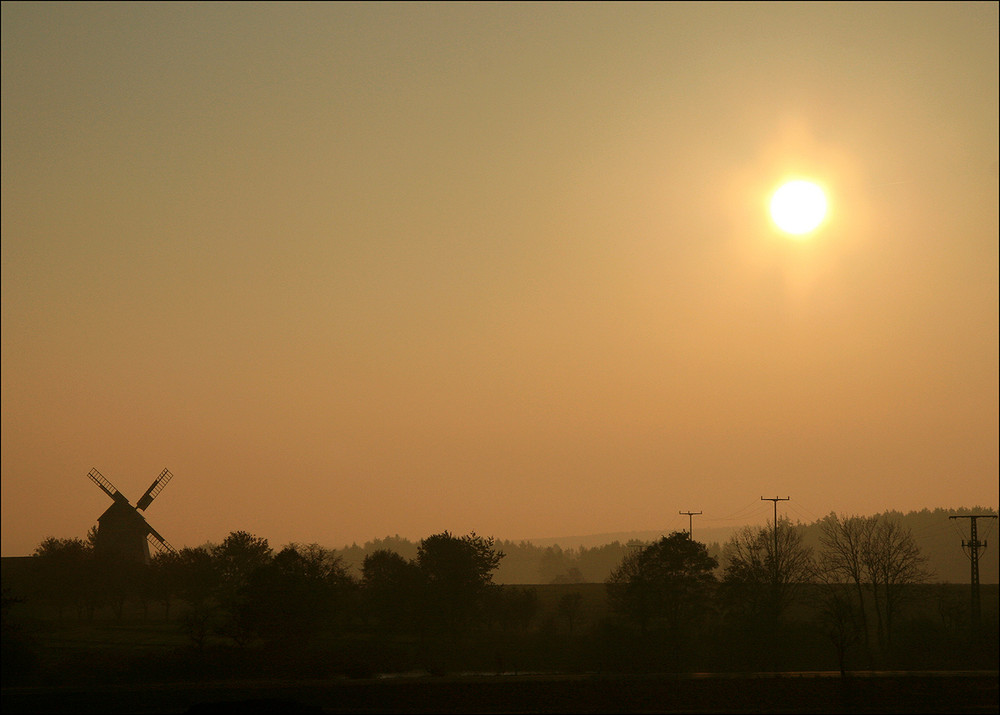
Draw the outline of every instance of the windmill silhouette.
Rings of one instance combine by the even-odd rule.
[[[159,553],[176,553],[175,549],[150,525],[139,511],[144,511],[163,489],[173,476],[169,469],[164,469],[133,507],[129,500],[94,467],[87,476],[112,499],[113,503],[98,519],[98,527],[94,547],[96,556],[111,560],[150,563],[150,545]]]

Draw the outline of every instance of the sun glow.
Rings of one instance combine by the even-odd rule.
[[[793,180],[785,183],[776,190],[771,199],[770,210],[772,219],[781,230],[795,236],[804,236],[818,227],[827,214],[827,201],[823,190],[815,183],[804,180]]]

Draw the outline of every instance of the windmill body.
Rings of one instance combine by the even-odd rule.
[[[158,552],[175,552],[173,548],[146,520],[140,510],[144,511],[172,477],[168,470],[164,469],[133,507],[129,500],[95,468],[88,473],[89,478],[111,498],[113,503],[98,519],[98,527],[95,542],[95,555],[99,558],[117,562],[150,563],[150,545]]]

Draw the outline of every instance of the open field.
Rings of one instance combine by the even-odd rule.
[[[95,619],[82,622],[77,619],[72,608],[66,607],[60,616],[54,604],[34,598],[32,586],[19,582],[18,577],[24,577],[5,559],[4,582],[18,593],[27,595],[26,602],[17,606],[17,616],[34,622],[46,624],[46,630],[58,632],[58,637],[68,643],[89,639],[94,625],[100,625],[104,633],[101,638],[129,640],[128,629],[134,629],[134,636],[153,645],[162,637],[165,644],[176,645],[182,638],[174,627],[184,603],[175,599],[170,608],[169,622],[164,620],[164,607],[161,603],[149,602],[144,609],[138,603],[126,602],[122,622],[114,623],[107,608],[101,609]],[[559,599],[568,594],[579,593],[581,597],[574,627],[581,630],[598,623],[610,616],[605,583],[575,583],[571,584],[535,584],[509,585],[504,588],[527,589],[536,592],[538,607],[534,619],[535,626],[549,625],[563,631],[567,626],[558,609]],[[963,608],[968,604],[970,589],[969,584],[924,584],[910,587],[912,595],[907,601],[905,616],[914,618],[925,617],[938,618],[942,604],[958,605]],[[1000,624],[1000,586],[996,584],[980,584],[982,617],[984,624]],[[794,619],[806,619],[813,615],[812,599],[807,596],[788,615]]]
[[[198,650],[180,627],[186,604],[175,600],[168,613],[162,603],[127,603],[119,617],[106,607],[90,613],[32,596],[10,610],[31,648],[32,664],[18,675],[7,655],[11,639],[4,642],[3,713],[302,712],[488,712],[995,713],[998,708],[996,657],[997,585],[982,586],[983,618],[993,634],[979,658],[966,661],[967,641],[953,638],[947,646],[927,636],[923,625],[940,621],[942,604],[968,604],[969,587],[947,584],[920,586],[908,605],[901,637],[909,639],[889,672],[873,673],[858,654],[849,659],[847,679],[840,677],[831,645],[805,625],[813,615],[810,597],[789,614],[796,626],[783,633],[784,661],[766,674],[753,672],[771,667],[747,665],[763,647],[759,635],[748,636],[742,644],[701,633],[698,643],[735,655],[698,662],[671,655],[670,641],[643,640],[616,625],[608,606],[604,584],[517,585],[535,592],[538,608],[529,626],[514,631],[486,623],[460,641],[419,641],[412,634],[380,635],[359,621],[336,632],[314,632],[308,641],[282,650],[264,642],[239,647],[221,633],[213,633]],[[561,598],[578,592],[581,601],[572,625],[559,608]],[[691,670],[737,671],[698,674]],[[691,657],[705,657],[696,647]]]

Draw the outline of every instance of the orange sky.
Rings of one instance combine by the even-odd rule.
[[[513,539],[688,527],[687,511],[702,511],[697,526],[736,526],[771,518],[774,495],[791,518],[998,505],[998,3],[181,4],[2,3],[2,554],[27,555],[46,536],[83,536],[110,502],[85,476],[95,466],[134,502],[164,466],[176,475],[146,514],[173,546],[196,546],[244,528],[280,545],[300,541],[333,547],[395,534],[415,540],[446,530]],[[766,209],[771,190],[793,173],[812,176],[827,187],[831,215],[807,241],[789,240],[771,225]]]

